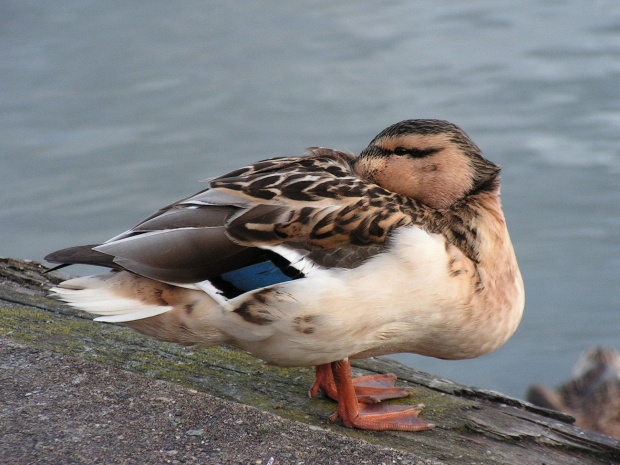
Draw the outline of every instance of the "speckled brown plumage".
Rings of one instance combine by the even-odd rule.
[[[477,238],[473,219],[479,212],[466,201],[450,209],[436,210],[414,200],[387,190],[375,184],[365,181],[354,175],[352,165],[356,158],[349,154],[324,148],[308,149],[308,156],[303,159],[275,159],[261,162],[211,181],[212,187],[241,194],[252,201],[261,202],[275,197],[285,199],[287,203],[276,200],[274,205],[256,207],[235,218],[228,226],[228,233],[241,243],[248,245],[273,244],[304,241],[307,245],[323,249],[331,249],[345,245],[364,246],[385,244],[394,228],[412,224],[417,225],[432,233],[444,234],[450,242],[465,252],[475,262]],[[299,195],[291,197],[290,192],[298,192]],[[325,205],[325,198],[330,198],[330,204]]]
[[[517,329],[524,306],[523,284],[499,201],[499,167],[488,160],[460,128],[442,120],[409,120],[394,124],[377,135],[359,157],[327,148],[309,148],[305,156],[263,160],[208,181],[208,189],[163,208],[133,228],[100,245],[68,248],[47,256],[57,262],[102,264],[115,269],[112,273],[65,282],[53,290],[60,298],[79,308],[101,315],[99,321],[120,322],[161,340],[206,346],[228,343],[278,366],[317,365],[317,377],[310,394],[322,390],[339,401],[338,412],[330,418],[361,429],[420,431],[433,426],[417,418],[421,407],[367,406],[368,402],[410,395],[409,391],[394,387],[394,376],[379,376],[352,382],[348,359],[407,352],[447,359],[473,358],[492,351],[502,345]]]

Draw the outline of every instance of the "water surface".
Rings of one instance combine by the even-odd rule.
[[[262,158],[300,154],[304,147],[317,145],[359,151],[383,128],[405,118],[437,118],[451,120],[465,129],[491,160],[503,165],[503,204],[527,289],[526,313],[517,334],[496,353],[471,361],[447,362],[410,355],[397,355],[399,361],[452,379],[522,397],[531,382],[561,383],[582,351],[599,344],[620,347],[620,87],[620,2],[530,1],[417,2],[403,1],[370,2],[320,1],[305,5],[283,1],[243,2],[67,2],[3,1],[0,10],[0,255],[41,260],[46,253],[65,246],[106,240],[166,204],[201,189],[197,181]]]

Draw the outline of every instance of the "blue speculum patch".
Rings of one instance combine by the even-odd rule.
[[[275,265],[270,260],[252,265],[236,270],[222,274],[221,278],[234,286],[244,292],[287,281],[291,281],[291,278],[286,275]]]

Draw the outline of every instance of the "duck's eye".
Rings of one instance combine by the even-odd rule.
[[[434,154],[440,151],[442,149],[436,148],[419,149],[417,148],[407,148],[401,146],[394,148],[393,153],[396,155],[401,156],[406,155],[411,158],[424,158]]]

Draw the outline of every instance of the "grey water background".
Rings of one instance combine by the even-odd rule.
[[[528,384],[540,382],[556,385],[566,379],[580,353],[596,345],[620,346],[620,1],[598,1],[358,1],[163,2],[18,1],[3,0],[0,5],[0,256],[42,260],[45,254],[62,247],[103,241],[126,229],[160,207],[203,188],[197,181],[263,158],[301,154],[305,146],[324,146],[358,152],[384,127],[409,117],[447,119],[463,127],[489,158],[502,165],[502,196],[505,212],[526,285],[527,299],[523,322],[512,340],[494,353],[475,360],[447,362],[413,355],[396,355],[401,362],[464,383],[523,397]]]

